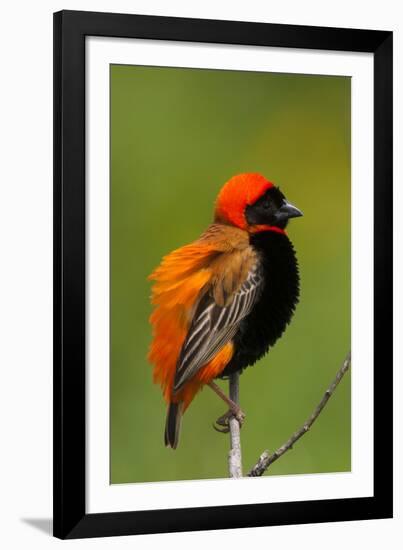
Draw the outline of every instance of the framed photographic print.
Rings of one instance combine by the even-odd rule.
[[[392,32],[64,11],[54,14],[54,536],[71,538],[384,518],[392,516]]]

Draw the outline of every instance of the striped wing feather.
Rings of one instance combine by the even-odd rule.
[[[229,305],[221,306],[214,300],[214,292],[207,292],[200,301],[197,307],[190,327],[179,357],[174,382],[174,392],[178,391],[190,379],[194,376],[196,372],[210,361],[222,347],[232,339],[236,332],[241,321],[249,314],[260,295],[263,284],[262,272],[256,263],[250,270],[245,280],[233,297]]]

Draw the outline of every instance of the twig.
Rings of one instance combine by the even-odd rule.
[[[326,391],[320,402],[311,415],[300,429],[293,434],[287,441],[272,454],[271,454],[266,450],[262,453],[257,462],[252,468],[247,475],[250,477],[262,476],[264,472],[268,469],[270,465],[278,459],[289,450],[292,449],[293,445],[308,431],[320,414],[351,364],[351,353],[349,352],[335,378]]]
[[[229,476],[232,478],[242,478],[242,456],[241,451],[240,428],[239,422],[235,416],[230,416],[229,420],[230,436],[230,450],[228,456]],[[239,372],[229,375],[229,396],[232,401],[239,405]]]

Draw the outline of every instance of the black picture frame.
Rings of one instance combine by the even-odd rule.
[[[68,11],[54,13],[54,536],[61,538],[74,538],[200,530],[385,518],[392,517],[392,167],[392,32],[243,22]],[[122,37],[229,44],[367,52],[374,53],[374,222],[374,497],[362,498],[157,510],[86,514],[86,443],[85,388],[86,336],[85,295],[86,289],[85,248],[85,36]]]

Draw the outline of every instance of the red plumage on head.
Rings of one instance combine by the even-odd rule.
[[[226,222],[242,229],[247,229],[248,225],[245,216],[245,210],[246,206],[253,204],[269,189],[275,186],[273,183],[267,180],[260,173],[246,173],[237,175],[233,177],[225,183],[218,195],[216,202],[215,213],[215,220],[220,222]]]

